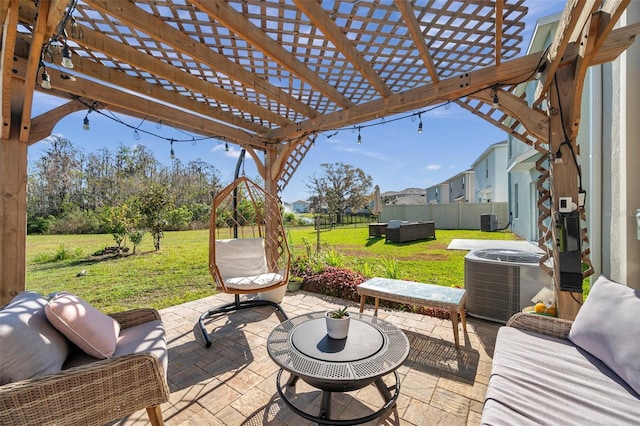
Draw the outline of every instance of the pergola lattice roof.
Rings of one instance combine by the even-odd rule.
[[[515,58],[519,52],[527,9],[523,0],[496,2],[481,0],[453,1],[312,1],[219,1],[203,0],[165,1],[86,1],[68,4],[74,23],[69,20],[66,29],[75,67],[64,72],[76,75],[77,81],[62,86],[58,75],[51,75],[54,89],[80,96],[101,106],[129,109],[132,115],[152,115],[153,111],[143,111],[127,101],[132,91],[205,118],[200,125],[206,127],[205,133],[242,143],[254,142],[257,149],[265,142],[281,140],[296,135],[296,123],[319,118],[330,113],[342,112],[431,84]],[[34,2],[23,0],[20,17],[26,35],[36,28]],[[102,96],[86,88],[84,78],[107,85],[113,96]],[[60,60],[59,53],[44,57],[49,74],[56,74],[54,63]],[[187,124],[176,115],[173,125],[202,134],[203,129]],[[348,123],[329,120],[320,127],[338,127]],[[249,138],[240,137],[229,128],[245,130]],[[114,102],[112,97],[122,92],[121,102]],[[173,121],[158,114],[157,120]],[[411,104],[408,110],[421,106]]]

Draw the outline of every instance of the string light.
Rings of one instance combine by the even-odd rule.
[[[86,130],[90,130],[90,124],[88,116],[88,112],[87,114],[84,118],[83,123],[83,129]]]
[[[50,77],[46,70],[46,69],[42,63],[42,65],[43,71],[41,75],[41,87],[44,89],[49,90],[52,88],[50,80]]]
[[[225,152],[229,152],[229,147],[228,142],[225,142]]]
[[[493,106],[492,104],[493,109],[497,109],[499,106],[498,90],[497,86],[498,85],[494,86],[492,90],[493,94]]]
[[[173,161],[175,158],[175,152],[173,146],[173,144],[174,140],[172,138],[170,141],[170,157]]]
[[[361,134],[361,129],[362,128],[358,127],[358,133],[357,144],[361,144],[362,143]]]
[[[134,139],[136,140],[140,140],[140,135],[138,131],[138,129],[134,129]]]
[[[421,113],[418,113],[419,122],[418,129],[418,133],[421,134],[423,130],[423,125],[421,117]]]
[[[65,42],[63,49],[62,47],[62,55],[61,66],[68,69],[72,69],[74,66],[71,57],[72,56],[71,51]]]

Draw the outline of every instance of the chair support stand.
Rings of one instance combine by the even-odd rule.
[[[288,317],[280,305],[281,304],[266,300],[246,300],[240,301],[240,294],[235,294],[235,299],[233,303],[226,304],[206,312],[201,315],[199,319],[199,326],[207,348],[211,347],[212,343],[204,324],[205,320],[220,314],[224,314],[239,310],[263,306],[272,306],[278,315],[281,322],[288,320]]]

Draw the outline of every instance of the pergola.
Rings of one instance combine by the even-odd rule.
[[[5,0],[0,3],[2,30],[2,115],[0,165],[0,306],[25,288],[27,147],[50,135],[58,120],[78,110],[96,111],[104,109],[162,123],[192,133],[236,143],[253,156],[267,191],[277,196],[291,178],[319,133],[448,102],[455,103],[529,144],[542,154],[537,164],[540,247],[546,252],[540,264],[553,276],[558,296],[558,314],[571,319],[579,306],[570,292],[562,291],[560,269],[547,264],[559,265],[557,214],[560,196],[578,200],[578,162],[571,159],[580,152],[576,142],[584,77],[588,67],[614,60],[633,42],[640,29],[640,23],[613,29],[630,0],[567,0],[556,37],[546,51],[525,56],[519,51],[527,8],[526,0],[406,0],[362,1],[270,0]],[[61,97],[66,103],[39,116],[32,117],[33,93],[37,90]],[[511,93],[515,85],[538,79],[534,103]],[[582,229],[582,262],[590,266],[586,227]],[[59,66],[70,57],[73,69]],[[582,275],[593,274],[591,266]]]

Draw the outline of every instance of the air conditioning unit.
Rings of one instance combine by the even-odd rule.
[[[467,313],[472,316],[496,322],[505,323],[514,314],[527,306],[533,305],[531,299],[544,287],[552,288],[552,278],[541,269],[539,265],[540,255],[526,251],[503,249],[483,249],[469,252],[465,257],[465,288],[467,292]]]
[[[481,223],[481,231],[489,232],[493,232],[497,230],[497,216],[496,214],[492,214],[486,213],[488,214],[482,214],[480,215]]]

